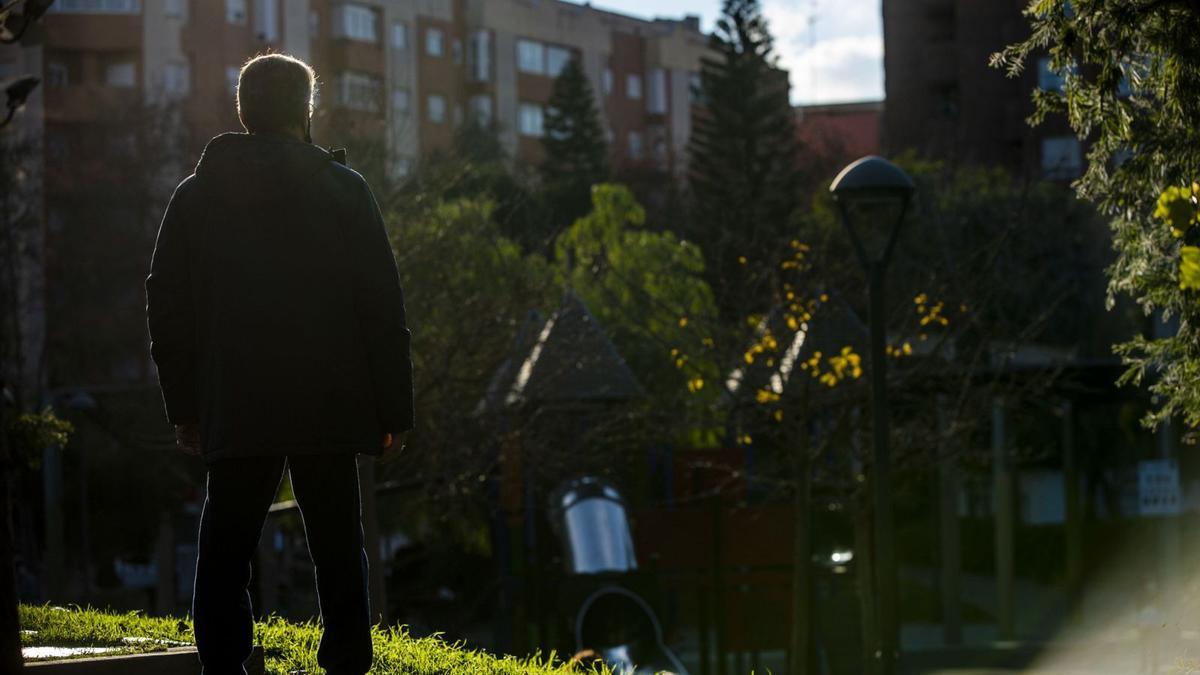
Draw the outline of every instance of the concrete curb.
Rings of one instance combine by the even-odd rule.
[[[91,657],[57,660],[35,661],[25,663],[26,671],[39,675],[195,675],[201,670],[195,647],[170,648],[164,651],[129,655]],[[261,647],[255,645],[251,657],[244,663],[248,675],[265,675],[264,655]]]

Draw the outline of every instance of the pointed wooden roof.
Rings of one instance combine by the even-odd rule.
[[[624,401],[643,396],[644,390],[595,317],[577,295],[568,290],[557,312],[544,320],[538,312],[531,312],[518,334],[513,353],[496,372],[480,409],[483,413],[530,403],[539,404]]]

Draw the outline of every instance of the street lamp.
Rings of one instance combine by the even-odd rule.
[[[888,441],[888,418],[886,388],[884,277],[906,212],[915,190],[912,180],[896,165],[878,156],[866,156],[843,168],[831,185],[830,189],[859,260],[868,276],[873,437],[874,571],[877,602],[877,642],[878,675],[892,675],[895,671],[899,648],[898,639],[897,580]]]
[[[0,123],[0,127],[7,125],[12,119],[18,109],[25,104],[28,97],[41,81],[38,77],[26,76],[17,80],[5,88],[7,114]]]
[[[13,0],[6,4],[0,0],[0,43],[7,44],[18,43],[30,26],[39,20],[52,4],[54,0]],[[14,9],[18,4],[22,4],[22,12],[14,15]]]

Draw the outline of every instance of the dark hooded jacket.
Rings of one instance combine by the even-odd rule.
[[[282,136],[234,133],[219,135],[208,144],[195,171],[178,186],[163,217],[146,286],[151,347],[169,421],[175,424],[199,423],[205,459],[282,454],[379,453],[382,433],[406,431],[413,426],[412,371],[402,289],[379,209],[364,179],[318,146]]]

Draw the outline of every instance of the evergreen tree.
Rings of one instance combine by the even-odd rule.
[[[799,145],[794,129],[786,73],[777,69],[772,40],[758,0],[725,0],[720,18],[709,43],[715,55],[702,60],[699,97],[703,107],[695,116],[690,144],[689,183],[694,208],[691,235],[704,251],[710,283],[725,314],[743,314],[768,300],[766,280],[791,238],[792,215],[801,199],[802,180],[798,162]]]
[[[608,148],[591,88],[581,65],[577,59],[571,59],[555,81],[545,117],[542,142],[545,152],[545,159],[540,167],[546,199],[556,231],[567,227],[591,210],[591,187],[604,181],[609,177]]]

